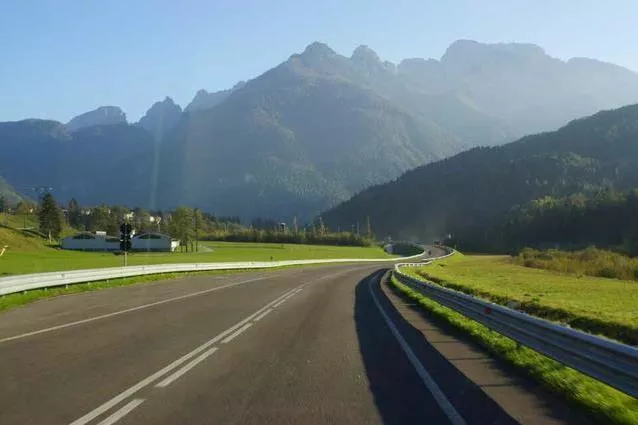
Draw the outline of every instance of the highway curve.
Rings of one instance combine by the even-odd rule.
[[[428,322],[382,283],[387,266],[366,264],[312,267],[272,271],[196,277],[130,286],[53,298],[0,314],[0,424],[382,424],[577,424],[588,422],[537,387],[462,339]]]

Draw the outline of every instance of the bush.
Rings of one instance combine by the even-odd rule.
[[[514,262],[525,267],[546,269],[563,273],[582,275],[615,279],[632,280],[638,281],[638,259],[629,257],[622,254],[593,247],[589,247],[584,250],[572,252],[553,250],[540,251],[526,248],[515,258]]]
[[[607,278],[612,278],[614,279],[619,278],[619,274],[617,270],[612,267],[608,266],[604,266],[598,271],[597,276]]]

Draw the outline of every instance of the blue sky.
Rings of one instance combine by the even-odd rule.
[[[444,1],[414,0],[379,1],[375,0],[100,0],[3,0],[0,4],[0,121],[35,117],[66,121],[73,116],[101,105],[119,105],[127,113],[129,120],[136,121],[154,101],[170,96],[184,107],[199,89],[216,90],[227,88],[240,80],[255,77],[316,40],[324,42],[340,53],[348,55],[360,44],[367,44],[383,58],[395,62],[407,57],[440,57],[451,42],[461,37],[486,42],[531,42],[540,45],[551,55],[565,59],[575,56],[591,57],[616,63],[638,71],[638,0],[448,0]]]

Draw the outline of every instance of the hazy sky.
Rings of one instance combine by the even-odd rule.
[[[407,57],[439,58],[455,39],[467,38],[485,42],[516,41],[537,43],[551,55],[565,59],[576,55],[597,58],[638,70],[638,0],[448,0],[444,1],[414,0],[287,0],[2,0],[0,4],[0,121],[36,117],[66,121],[73,116],[101,105],[117,105],[123,108],[130,120],[136,121],[154,101],[170,96],[184,107],[199,89],[216,90],[227,88],[239,80],[251,78],[276,65],[315,40],[325,42],[338,52],[348,56],[358,44],[368,44],[381,58],[396,62]]]

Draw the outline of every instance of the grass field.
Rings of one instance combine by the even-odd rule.
[[[243,261],[256,261],[339,258],[385,258],[390,257],[379,247],[346,247],[330,246],[283,244],[235,243],[225,242],[200,242],[200,253],[133,253],[128,256],[128,265],[140,265],[170,263]],[[67,251],[44,246],[41,241],[15,237],[15,231],[0,228],[0,244],[2,244],[4,235],[10,248],[0,259],[0,276],[63,270],[106,267],[115,267],[123,265],[123,257],[108,253]],[[12,242],[8,237],[13,237],[16,244],[20,242],[22,247],[12,250]]]
[[[482,297],[501,304],[511,301],[520,303],[520,310],[596,334],[601,334],[634,345],[638,345],[638,283],[634,281],[568,275],[550,271],[514,265],[509,257],[495,256],[470,256],[457,255],[414,270],[421,277],[454,289]]]

